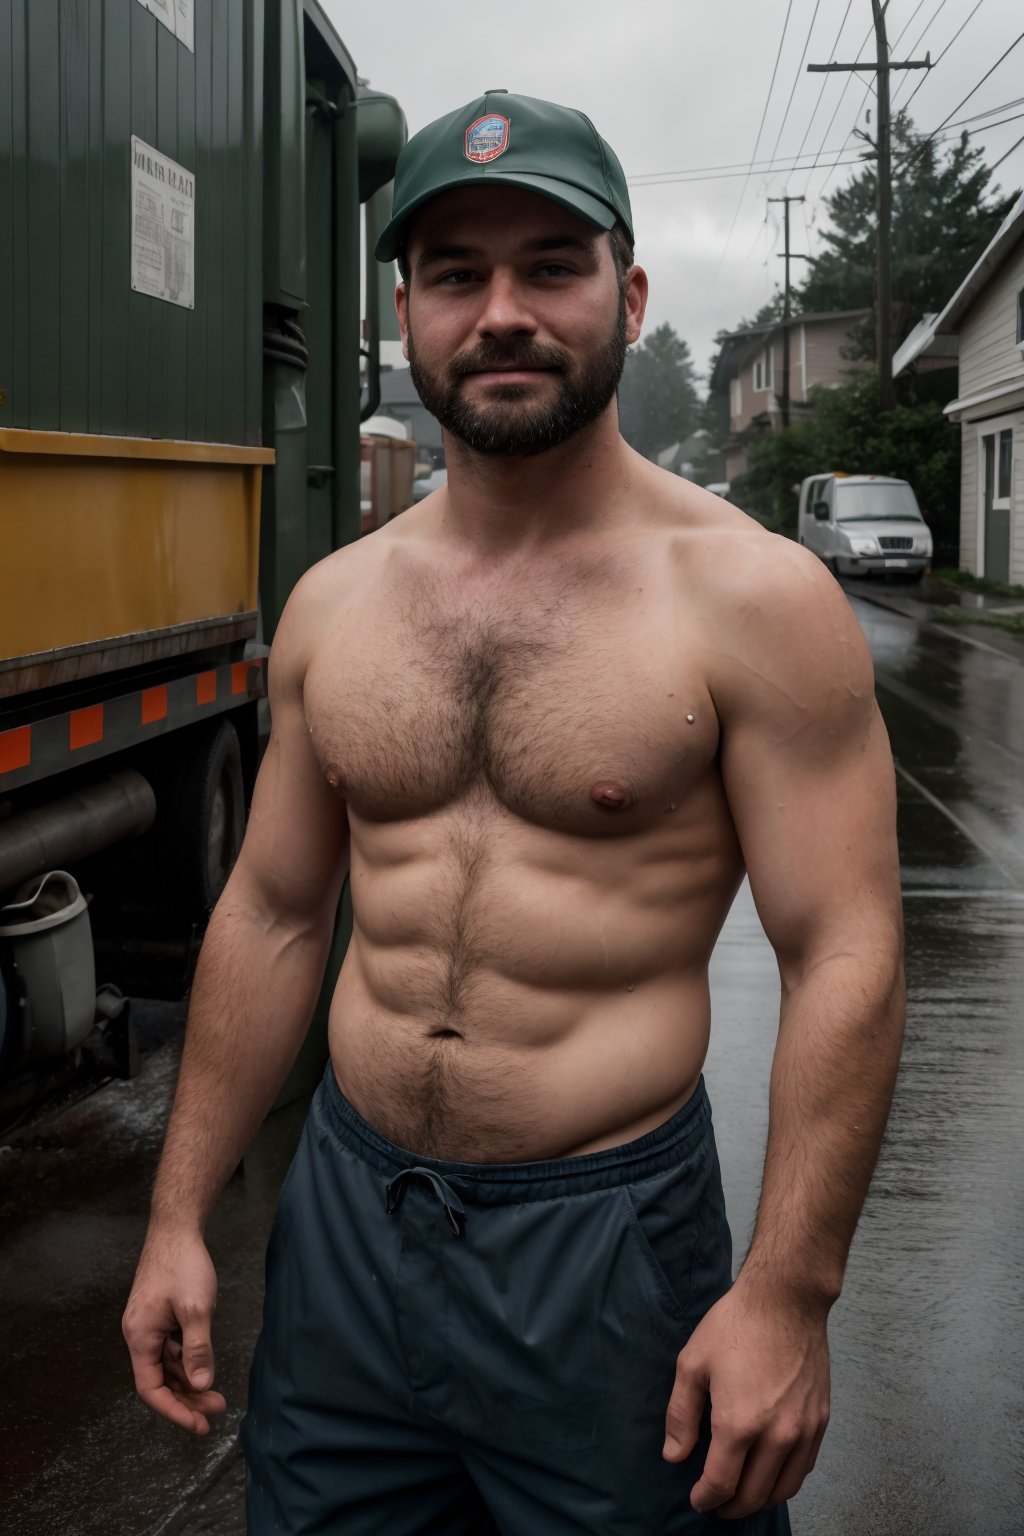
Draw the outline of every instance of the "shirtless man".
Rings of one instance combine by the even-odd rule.
[[[903,1004],[893,773],[865,646],[839,587],[813,556],[633,453],[619,435],[614,393],[626,345],[639,338],[648,282],[633,260],[628,195],[618,162],[581,113],[494,91],[415,136],[399,163],[394,216],[377,251],[401,262],[398,313],[417,388],[445,427],[449,485],[383,529],[322,561],[298,582],[277,630],[269,669],[273,725],[241,856],[211,920],[195,981],[181,1075],[125,1330],[142,1399],[200,1435],[226,1404],[214,1389],[210,1326],[216,1281],[202,1232],[217,1196],[274,1099],[309,1023],[347,870],[355,925],[330,1012],[330,1061],[282,1196],[269,1253],[267,1300],[245,1425],[250,1533],[553,1536],[711,1531],[788,1532],[785,1505],[813,1466],[829,1413],[827,1322],[880,1143],[898,1060]],[[709,1034],[708,958],[745,871],[779,963],[783,1004],[771,1081],[769,1142],[756,1230],[735,1284],[702,1070]]]

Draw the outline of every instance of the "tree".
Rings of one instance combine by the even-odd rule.
[[[628,355],[619,390],[620,427],[624,437],[639,452],[652,460],[665,449],[686,439],[699,423],[699,406],[695,369],[687,342],[680,338],[670,324],[664,323],[655,329],[636,350]]]
[[[939,546],[955,549],[959,522],[960,482],[960,428],[949,423],[938,400],[914,404],[899,401],[891,412],[881,413],[878,374],[871,369],[858,373],[843,387],[813,389],[814,412],[806,421],[782,431],[765,433],[750,443],[747,472],[734,483],[735,498],[742,507],[777,527],[795,527],[798,484],[807,476],[832,470],[890,475],[910,481]]]
[[[971,149],[966,132],[949,151],[915,132],[908,118],[900,114],[893,123],[893,215],[892,219],[893,343],[897,346],[924,314],[941,310],[985,248],[1016,197],[989,196],[990,171],[984,164],[982,149]],[[804,313],[874,307],[877,256],[876,167],[870,160],[859,175],[824,201],[833,227],[821,236],[827,247],[796,294],[799,307]],[[859,328],[851,354],[864,359],[874,357],[875,335],[873,318]]]

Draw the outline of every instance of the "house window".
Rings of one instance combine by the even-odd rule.
[[[761,392],[768,391],[774,388],[774,364],[773,349],[769,346],[759,355],[754,364],[754,389]]]
[[[1001,431],[999,435],[997,488],[996,493],[996,504],[1009,508],[1010,503],[1012,479],[1013,429]]]

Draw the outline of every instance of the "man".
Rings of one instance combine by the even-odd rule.
[[[181,1076],[126,1326],[141,1397],[174,1422],[203,1434],[225,1401],[214,1389],[210,1329],[216,1282],[201,1231],[218,1194],[273,1100],[306,1028],[322,974],[343,877],[349,866],[355,930],[330,1009],[330,1062],[283,1193],[268,1256],[267,1300],[245,1426],[250,1532],[515,1535],[788,1531],[785,1505],[813,1466],[829,1414],[826,1325],[879,1146],[896,1070],[903,1011],[893,772],[864,644],[839,587],[815,560],[715,498],[638,458],[618,435],[615,394],[626,347],[640,335],[648,282],[633,260],[629,197],[618,161],[582,113],[494,90],[414,136],[399,162],[393,215],[377,254],[399,260],[398,314],[415,384],[444,427],[449,484],[386,528],[323,561],[298,582],[276,634],[269,672],[273,727],[241,856],[211,921],[194,988]],[[709,1036],[708,957],[745,870],[781,970],[782,1010],[771,1085],[769,1142],[756,1231],[735,1284],[702,1068]]]

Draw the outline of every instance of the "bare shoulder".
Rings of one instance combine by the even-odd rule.
[[[873,701],[873,669],[866,641],[841,587],[816,556],[784,536],[767,531],[754,519],[696,487],[687,487],[685,513],[676,543],[676,558],[684,591],[697,610],[707,643],[708,682],[720,707],[769,708],[781,716],[798,715],[810,708],[824,719],[835,713],[861,713],[866,701]]]
[[[363,540],[334,551],[303,572],[290,591],[276,628],[270,654],[269,678],[272,694],[275,685],[300,690],[307,669],[318,647],[366,581],[372,558]]]

